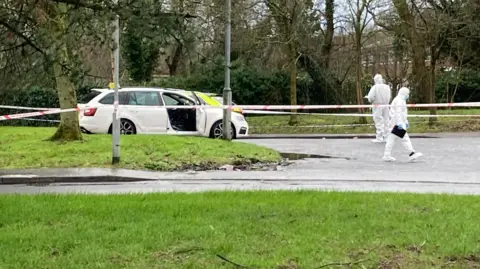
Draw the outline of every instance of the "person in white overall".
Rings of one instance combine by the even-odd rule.
[[[384,107],[374,107],[372,110],[376,131],[376,139],[372,140],[372,142],[377,143],[384,143],[390,131],[389,120],[389,106]],[[375,74],[374,79],[375,85],[371,87],[370,91],[366,97],[371,104],[378,105],[389,105],[391,98],[391,89],[388,85],[384,83],[383,77],[379,74]]]
[[[408,119],[407,118],[408,114],[408,110],[406,105],[406,101],[409,96],[409,89],[403,86],[399,91],[397,96],[393,100],[391,104],[390,111],[390,133],[387,138],[383,159],[384,161],[391,162],[397,160],[392,157],[391,153],[397,139],[401,139],[403,147],[408,151],[410,161],[413,161],[424,155],[421,153],[415,151],[413,147],[407,131],[406,131],[409,127]],[[398,135],[394,134],[395,133],[403,134],[403,137],[399,137]]]

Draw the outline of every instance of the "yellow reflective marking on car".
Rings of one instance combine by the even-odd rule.
[[[222,106],[222,104],[218,101],[207,94],[205,93],[199,92],[195,92],[196,95],[200,98],[204,100],[208,105],[213,106]],[[232,109],[233,112],[241,113],[243,112],[241,108],[237,108],[237,107]]]
[[[196,95],[200,98],[204,100],[208,105],[213,106],[221,106],[221,103],[220,103],[216,100],[212,98],[206,94],[201,92],[195,92]]]

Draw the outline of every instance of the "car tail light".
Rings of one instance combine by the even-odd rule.
[[[96,112],[97,108],[89,108],[85,110],[84,111],[84,116],[94,116]]]

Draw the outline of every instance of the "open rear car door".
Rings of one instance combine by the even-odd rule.
[[[196,124],[197,130],[200,134],[205,135],[206,133],[207,114],[204,106],[204,102],[202,102],[201,98],[199,98],[192,90],[191,94],[192,93],[194,97],[197,104],[201,106],[201,107],[196,109]]]

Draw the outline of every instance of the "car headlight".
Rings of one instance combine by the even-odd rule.
[[[241,122],[244,122],[245,120],[244,116],[240,115],[236,115],[236,119]]]

